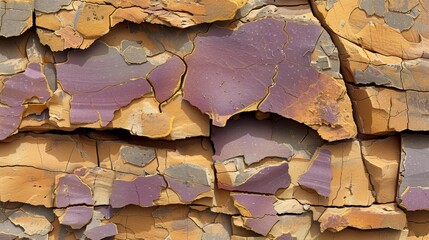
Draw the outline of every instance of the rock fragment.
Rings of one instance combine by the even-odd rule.
[[[331,152],[325,149],[321,149],[317,154],[312,164],[308,170],[300,178],[298,182],[300,185],[314,190],[320,195],[325,197],[329,197],[330,193],[330,184],[332,176],[330,165],[331,161]]]
[[[343,95],[335,95],[345,91],[341,83],[319,72],[310,66],[310,57],[308,53],[312,51],[322,31],[319,25],[309,25],[292,22],[283,22],[270,18],[244,24],[234,31],[216,27],[211,28],[204,36],[196,39],[194,52],[185,58],[189,69],[185,79],[184,90],[184,97],[192,104],[211,117],[217,126],[224,126],[229,117],[239,112],[259,109],[265,112],[273,112],[304,123],[317,130],[322,137],[330,141],[352,137],[355,133],[355,127],[350,115],[343,115],[338,109],[349,109],[348,100],[337,102]],[[307,81],[306,86],[321,85],[314,91],[309,91],[295,84],[289,83]],[[299,101],[307,107],[298,109],[293,108],[295,101]],[[329,85],[326,91],[332,90],[331,93],[320,95],[318,91]],[[304,39],[300,39],[302,29],[310,33]],[[221,88],[223,97],[217,97],[218,93],[213,90]],[[200,91],[202,85],[209,86],[206,91]],[[310,115],[302,109],[312,109],[313,113]],[[248,48],[254,49],[253,54],[248,53]],[[338,125],[334,130],[327,125]],[[270,31],[261,31],[269,27]],[[247,61],[238,61],[238,57]],[[205,66],[211,66],[208,70]],[[221,65],[222,61],[227,64]]]
[[[411,135],[404,135],[401,136],[401,156],[400,175],[398,193],[398,197],[400,205],[409,211],[424,210],[429,208],[429,203],[426,198],[428,186],[425,179],[428,179],[428,168],[424,161],[429,153],[427,152],[429,140],[428,142],[428,136],[415,134]]]

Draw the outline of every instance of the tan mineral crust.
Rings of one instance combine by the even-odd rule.
[[[429,240],[429,91],[429,0],[85,0],[0,0],[0,240],[29,239],[99,240],[103,239],[306,240]]]

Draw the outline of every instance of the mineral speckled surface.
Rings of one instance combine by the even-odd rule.
[[[151,239],[313,240],[420,240],[429,239],[429,55],[429,0],[423,0],[122,0],[0,0],[0,239],[91,239]]]

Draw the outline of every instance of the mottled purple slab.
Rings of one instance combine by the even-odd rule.
[[[34,99],[38,99],[36,103],[45,103],[50,97],[50,93],[48,89],[48,85],[42,73],[42,65],[35,63],[30,63],[24,73],[17,74],[5,81],[3,87],[0,92],[0,103],[5,106],[0,106],[0,140],[3,140],[13,133],[18,127],[21,121],[21,116],[24,110],[25,110],[24,105],[33,102]],[[32,101],[28,100],[32,99]]]
[[[115,111],[129,104],[134,99],[141,97],[145,94],[151,92],[151,88],[146,79],[141,78],[115,86],[109,86],[99,92],[84,94],[74,94],[72,100],[72,108],[70,114],[70,121],[74,123],[88,123],[97,121],[101,118],[102,126],[105,126],[113,119]]]
[[[239,193],[232,193],[232,197],[236,205],[246,209],[245,213],[246,212],[250,213],[250,215],[241,213],[243,216],[256,218],[260,218],[266,215],[278,215],[273,206],[273,204],[278,200],[273,196],[258,195]]]
[[[226,185],[218,181],[218,188],[233,191],[240,191],[252,193],[256,193],[275,194],[278,189],[285,188],[289,187],[291,181],[290,177],[288,173],[288,163],[286,162],[280,165],[265,167],[255,174],[251,174],[251,169],[247,169],[242,172],[237,176],[236,180],[239,184],[232,186]]]
[[[92,195],[91,189],[85,184],[80,180],[80,178],[75,175],[71,174],[66,174],[66,175],[59,177],[56,190],[55,188],[55,206],[61,208],[67,207],[73,205],[77,205],[82,204],[91,205],[93,204]]]
[[[276,80],[276,84],[270,89],[270,93],[266,100],[261,105],[259,109],[266,112],[274,112],[289,118],[293,118],[304,111],[308,111],[308,109],[304,109],[294,106],[298,97],[309,89],[309,87],[319,81],[319,74],[316,69],[312,68],[310,64],[311,62],[310,57],[313,50],[322,31],[321,25],[311,25],[291,22],[287,22],[286,31],[289,37],[288,42],[283,49],[286,56],[286,60],[279,64]],[[316,97],[322,89],[314,89]],[[309,98],[300,100],[316,101],[315,99]],[[336,119],[334,119],[330,122],[336,122]],[[335,118],[333,114],[330,118]]]
[[[115,236],[118,232],[117,226],[113,223],[109,223],[89,229],[85,230],[84,233],[84,234],[88,239],[93,240],[100,240],[109,237]]]
[[[203,112],[211,115],[214,125],[222,127],[225,123],[225,118],[244,109],[250,105],[263,99],[267,92],[268,87],[272,85],[275,72],[275,66],[284,59],[283,45],[287,40],[287,36],[283,29],[285,22],[268,18],[258,21],[247,23],[235,30],[214,26],[205,34],[200,35],[194,40],[195,47],[193,53],[185,58],[188,68],[184,86],[184,98]]]
[[[189,202],[195,200],[197,196],[203,193],[210,191],[211,189],[207,173],[205,169],[197,165],[191,164],[184,164],[172,166],[168,168],[164,171],[164,176],[169,186],[172,190],[178,194],[180,199],[185,202]]]
[[[62,225],[66,225],[71,227],[73,229],[80,229],[90,222],[90,219],[91,221],[93,215],[93,211],[92,207],[84,206],[73,206],[66,208],[66,209],[64,213],[60,218],[60,222]]]
[[[101,42],[97,41],[88,49],[84,51],[78,50],[73,50],[68,53],[68,61],[57,65],[57,73],[58,79],[66,92],[72,95],[70,117],[72,123],[89,123],[101,120],[103,126],[107,125],[113,118],[113,113],[120,108],[130,103],[133,99],[138,98],[152,91],[150,85],[145,78],[148,73],[155,67],[149,63],[139,65],[128,65],[124,60],[116,49],[108,46]]]
[[[3,240],[13,240],[18,238],[18,236],[13,234],[5,233],[0,233],[0,239]]]
[[[284,48],[285,55],[288,62],[292,62],[298,65],[297,67],[299,70],[301,66],[309,66],[311,61],[311,55],[321,34],[323,29],[320,25],[314,24],[310,24],[288,21],[285,30],[288,36],[288,41]],[[291,86],[287,86],[293,89],[300,83],[296,83]],[[291,69],[284,69],[286,72]],[[278,80],[282,80],[280,77]]]
[[[429,160],[429,135],[417,134],[404,134],[401,136],[402,140],[402,152],[400,170],[400,174],[401,178],[398,191],[398,194],[401,206],[411,211],[418,210],[429,209]]]
[[[18,106],[16,107],[0,107],[0,140],[4,140],[5,139],[9,136],[16,131],[21,121],[21,117],[23,112],[26,108],[22,106]]]
[[[296,240],[298,239],[294,237],[289,233],[285,234],[284,234],[274,239],[277,240]]]
[[[114,208],[120,208],[131,204],[138,205],[144,207],[148,207],[153,205],[153,201],[157,200],[160,196],[161,190],[167,186],[162,176],[158,175],[153,175],[155,176],[138,177],[133,181],[114,180],[113,185],[112,193],[110,197],[110,205]]]
[[[251,218],[245,219],[245,225],[251,229],[253,231],[264,236],[266,236],[272,228],[276,222],[277,223],[279,221],[279,217],[276,215],[266,215],[266,216],[259,218]]]
[[[113,209],[111,205],[107,205],[105,206],[96,206],[94,207],[95,211],[97,211],[101,213],[104,217],[104,218],[109,219],[116,213],[116,209]]]
[[[313,163],[309,168],[304,174],[300,176],[298,183],[302,186],[315,190],[318,194],[325,197],[329,197],[331,189],[330,187],[330,183],[332,179],[332,172],[330,167],[331,159],[331,152],[326,149],[321,149],[315,159]]]
[[[10,106],[20,106],[30,99],[36,97],[40,103],[44,103],[50,98],[50,94],[47,83],[41,71],[41,65],[37,63],[30,63],[24,73],[18,74],[12,77],[6,81],[2,90],[0,94],[0,99],[3,104]]]
[[[405,207],[408,211],[425,210],[429,210],[429,188],[415,187],[411,187],[409,188],[408,188],[402,193],[401,198],[401,205]]]
[[[323,30],[319,24],[307,24],[289,21],[285,22],[268,18],[253,22],[245,23],[235,30],[217,27],[213,27],[205,34],[199,35],[195,40],[195,51],[184,59],[188,66],[188,72],[185,78],[184,91],[185,99],[211,117],[215,126],[224,126],[226,121],[230,116],[242,111],[256,103],[262,102],[258,107],[260,111],[277,113],[283,116],[311,125],[329,124],[333,125],[338,123],[338,107],[336,103],[336,96],[324,96],[328,100],[319,99],[325,90],[316,84],[322,82],[326,76],[321,74],[311,66],[311,55]],[[303,108],[296,102],[299,97],[303,97],[298,101],[306,101],[307,105],[314,105],[317,115],[310,121],[306,121],[305,116],[313,109]]]
[[[225,127],[212,127],[212,137],[211,139],[214,145],[215,151],[213,158],[216,161],[222,161],[239,156],[243,156],[246,164],[249,165],[260,161],[267,157],[279,157],[287,159],[291,157],[293,153],[291,148],[288,145],[279,143],[272,139],[273,133],[273,122],[269,120],[260,121],[251,116],[243,116],[236,120],[230,120]]]
[[[185,72],[186,66],[182,60],[178,56],[174,55],[165,63],[159,66],[151,72],[148,78],[152,85],[154,89],[155,97],[159,103],[161,103],[171,98],[173,94],[177,91],[180,86],[180,83],[182,76]]]

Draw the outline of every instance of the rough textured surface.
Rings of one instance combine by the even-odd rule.
[[[185,79],[184,90],[184,97],[192,104],[210,116],[215,126],[224,126],[228,118],[237,113],[257,109],[266,112],[272,112],[303,123],[317,130],[322,137],[330,141],[353,137],[356,133],[355,127],[352,116],[348,114],[350,107],[344,87],[340,81],[318,71],[311,66],[311,54],[323,29],[317,24],[304,24],[267,18],[253,22],[243,24],[233,31],[229,29],[214,27],[204,34],[197,37],[195,41],[195,48],[192,54],[185,58],[189,68]],[[296,108],[298,101],[302,107]]]
[[[406,240],[429,239],[429,163],[428,83],[429,63],[429,0],[162,0],[0,0],[0,239],[143,239],[326,240],[336,239],[367,240]]]
[[[233,17],[238,8],[242,6],[245,1],[228,0],[216,1],[211,0],[195,1],[194,0],[181,2],[175,1],[122,1],[118,0],[98,1],[82,1],[66,0],[56,1],[52,4],[45,0],[38,0],[34,6],[35,18],[35,24],[40,38],[43,43],[48,45],[55,51],[63,50],[69,48],[78,48],[85,49],[94,42],[94,40],[108,33],[112,27],[123,21],[128,21],[136,23],[141,23],[145,22],[183,28],[192,26],[203,23],[212,22],[219,20],[227,20]],[[32,5],[29,10],[30,15],[33,10]]]
[[[398,197],[401,205],[406,209],[411,211],[427,209],[429,208],[429,203],[427,200],[427,187],[426,180],[428,177],[428,167],[424,160],[427,156],[429,152],[428,151],[429,138],[424,135],[402,135],[402,143],[400,177],[400,185],[398,189]]]

